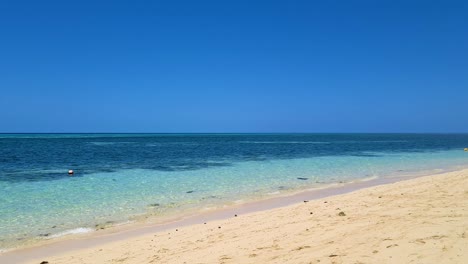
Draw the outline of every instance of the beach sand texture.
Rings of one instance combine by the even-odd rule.
[[[242,215],[228,219],[189,226],[100,245],[96,247],[63,253],[57,252],[57,256],[28,262],[37,264],[47,260],[50,264],[97,263],[274,263],[468,263],[468,170],[433,175],[360,190],[351,193],[300,203],[286,207]]]

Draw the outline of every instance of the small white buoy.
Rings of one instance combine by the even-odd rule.
[[[74,171],[73,170],[69,170],[68,173],[69,175],[73,175],[74,173]]]

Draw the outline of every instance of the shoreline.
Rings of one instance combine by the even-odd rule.
[[[116,232],[129,229],[134,229],[143,226],[165,225],[166,224],[183,220],[187,218],[192,219],[220,211],[229,210],[229,208],[234,208],[252,205],[265,202],[266,203],[271,200],[281,200],[290,196],[313,193],[324,189],[336,189],[345,188],[357,189],[362,188],[364,182],[377,182],[376,185],[385,183],[391,179],[404,180],[423,176],[455,171],[467,168],[466,166],[459,165],[452,167],[447,167],[443,169],[405,170],[399,170],[384,176],[367,175],[363,178],[355,178],[347,181],[313,182],[306,186],[295,188],[279,190],[275,192],[267,193],[262,193],[259,195],[252,194],[232,200],[225,200],[217,204],[212,204],[208,207],[204,206],[185,208],[181,210],[168,212],[158,215],[146,213],[137,214],[127,219],[120,221],[108,221],[86,226],[78,226],[55,233],[46,233],[46,235],[35,237],[15,246],[11,247],[0,248],[0,255],[3,253],[50,244],[63,239],[73,239],[73,237],[102,235],[104,230],[107,232]],[[280,201],[277,205],[270,206],[256,210],[264,210],[284,206]]]
[[[74,235],[68,235],[57,238],[51,239],[29,247],[14,249],[6,252],[0,253],[0,261],[6,261],[9,263],[19,263],[33,259],[50,257],[58,253],[61,254],[78,250],[88,249],[110,243],[132,239],[153,233],[210,222],[224,220],[232,218],[236,215],[247,215],[297,205],[304,201],[315,201],[327,197],[334,197],[364,189],[371,189],[376,186],[387,185],[393,183],[409,181],[419,178],[430,177],[437,175],[442,175],[455,172],[468,172],[468,169],[455,170],[456,171],[410,177],[406,176],[400,177],[379,178],[365,181],[359,181],[351,183],[338,184],[324,188],[308,190],[284,196],[279,196],[238,205],[234,205],[213,211],[205,212],[199,212],[193,215],[188,215],[167,221],[156,223],[145,223],[133,222],[127,225],[115,226],[96,232]]]

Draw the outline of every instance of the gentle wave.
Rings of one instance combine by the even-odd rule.
[[[364,141],[354,140],[350,140],[348,141],[336,141],[332,143],[339,143],[337,144],[346,143],[352,143],[352,144],[356,143],[360,144],[367,143],[401,143],[410,142],[406,140],[373,140],[375,141],[369,140]]]
[[[350,182],[350,183],[361,182],[365,182],[374,180],[379,179],[379,176],[374,175],[370,176],[365,175],[367,176],[366,177],[358,179],[351,181]]]
[[[88,144],[99,146],[113,145],[120,144],[133,144],[138,142],[88,142]]]
[[[171,145],[188,146],[197,146],[201,145],[199,143],[187,142],[156,142],[154,143],[150,143],[145,145],[145,146],[149,147],[153,147],[166,146]]]
[[[91,232],[95,231],[94,229],[90,228],[80,227],[82,228],[77,228],[69,230],[64,231],[50,236],[47,238],[55,238],[64,236],[68,235],[77,234],[82,234]]]
[[[310,141],[239,141],[239,143],[246,144],[329,144],[332,142],[328,142]]]
[[[358,143],[358,144],[369,143],[402,143],[409,142],[406,140],[385,140],[363,141],[356,141],[350,140],[352,141],[332,141],[334,142],[326,141],[240,141],[237,143],[248,144],[345,144],[349,143],[353,144]]]

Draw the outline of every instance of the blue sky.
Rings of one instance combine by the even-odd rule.
[[[468,5],[466,1],[57,1],[0,1],[0,132],[468,132]]]

